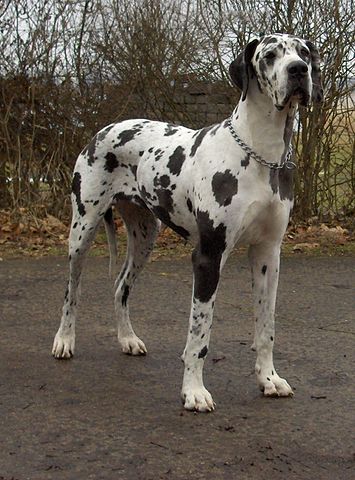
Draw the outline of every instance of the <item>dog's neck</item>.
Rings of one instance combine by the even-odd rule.
[[[290,146],[291,141],[296,110],[296,106],[291,103],[281,111],[277,110],[274,106],[271,100],[257,89],[250,90],[244,101],[241,99],[232,116],[232,123],[235,130],[245,143],[256,153],[265,159],[267,162],[280,164],[283,160]]]

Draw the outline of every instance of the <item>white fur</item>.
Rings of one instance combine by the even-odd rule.
[[[146,354],[146,347],[135,333],[130,322],[128,298],[136,278],[146,262],[157,235],[160,223],[156,216],[190,240],[195,246],[193,258],[194,284],[187,341],[183,356],[185,367],[181,396],[186,410],[209,411],[214,409],[213,398],[203,385],[203,367],[208,348],[219,275],[230,252],[235,245],[248,243],[253,282],[255,333],[254,344],[257,354],[255,370],[258,384],[266,396],[290,396],[293,391],[286,381],[278,376],[273,363],[273,347],[275,339],[274,316],[279,270],[280,245],[286,229],[293,200],[288,170],[273,171],[250,158],[234,140],[225,122],[206,130],[197,131],[164,123],[144,120],[129,120],[104,128],[79,156],[75,168],[72,199],[73,217],[69,242],[70,274],[61,323],[53,345],[53,355],[57,358],[68,358],[74,354],[76,309],[79,298],[81,272],[85,255],[103,216],[112,205],[116,206],[127,228],[128,238],[127,256],[115,285],[115,307],[118,326],[118,338],[123,352],[135,355]],[[275,59],[274,66],[267,71],[267,88],[262,87],[257,53],[260,59],[271,47],[259,42],[252,61],[256,75],[250,80],[245,100],[240,101],[232,117],[233,127],[248,145],[267,161],[281,163],[291,139],[287,136],[294,117],[297,99],[293,97],[280,109],[275,100],[285,99],[288,82],[287,69],[288,63],[300,60],[299,45],[292,37],[282,36],[276,38],[286,46],[286,54]],[[307,90],[311,96],[311,67],[308,68]],[[114,250],[111,224],[108,228],[111,254]],[[307,48],[304,41],[300,40],[303,47]]]

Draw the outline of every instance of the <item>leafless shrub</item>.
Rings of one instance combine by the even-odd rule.
[[[279,0],[268,0],[261,2],[257,0],[200,0],[201,9],[207,12],[203,17],[215,54],[221,69],[220,77],[225,78],[225,64],[218,59],[227,57],[235,45],[239,51],[253,34],[257,35],[267,33],[284,32],[313,40],[318,46],[323,62],[322,68],[325,91],[325,100],[323,105],[301,110],[296,141],[296,153],[299,167],[296,182],[296,216],[304,220],[316,215],[320,219],[329,219],[336,217],[353,216],[355,212],[354,167],[354,141],[355,110],[354,75],[353,65],[355,36],[353,25],[353,6],[350,0],[304,2],[300,0],[286,2]]]
[[[282,31],[315,40],[322,56],[326,97],[323,106],[301,110],[295,145],[299,167],[296,181],[298,218],[306,219],[315,216],[322,218],[354,215],[354,120],[355,116],[352,92],[354,75],[351,69],[354,40],[350,0],[304,2],[300,0],[285,2],[278,0],[166,0],[59,0],[55,2],[22,0],[14,2],[7,0],[0,5],[0,37],[4,46],[0,53],[0,204],[16,211],[25,205],[35,212],[49,212],[59,216],[66,214],[68,205],[71,171],[77,155],[97,129],[113,121],[131,117],[147,117],[195,125],[191,113],[192,109],[176,103],[183,82],[216,82],[229,92],[228,64],[253,35]]]

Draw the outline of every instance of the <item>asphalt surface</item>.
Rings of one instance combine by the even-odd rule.
[[[218,404],[215,413],[199,414],[183,411],[179,398],[183,368],[180,358],[185,342],[191,294],[191,267],[188,259],[162,259],[150,263],[140,277],[131,300],[131,318],[136,331],[148,347],[148,355],[140,358],[125,356],[118,348],[113,317],[112,287],[107,275],[108,260],[104,258],[90,258],[84,273],[82,301],[77,330],[75,357],[69,361],[57,361],[51,357],[52,339],[58,328],[67,275],[67,261],[62,258],[22,259],[3,260],[0,267],[0,480],[163,479],[243,479],[292,479],[349,480],[355,478],[355,391],[354,384],[355,296],[355,257],[317,258],[295,256],[283,259],[278,300],[275,351],[275,364],[279,374],[287,379],[296,392],[292,399],[264,399],[256,386],[253,370],[255,355],[250,349],[253,330],[250,278],[245,257],[234,257],[226,264],[217,300],[210,350],[205,365],[205,384]]]

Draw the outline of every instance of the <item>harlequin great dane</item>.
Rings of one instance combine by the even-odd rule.
[[[162,222],[193,243],[193,293],[187,341],[182,357],[185,366],[181,396],[187,410],[210,411],[214,409],[212,397],[203,384],[203,365],[208,351],[214,306],[221,270],[235,244],[249,243],[249,257],[251,266],[255,316],[255,332],[254,345],[257,354],[255,370],[258,384],[265,396],[290,396],[293,392],[287,381],[277,374],[273,361],[275,299],[278,281],[280,246],[288,221],[293,201],[290,153],[294,117],[297,104],[307,105],[312,97],[318,103],[322,98],[318,52],[311,42],[281,33],[252,40],[230,66],[230,74],[233,81],[242,91],[241,99],[230,119],[211,127],[193,130],[172,124],[146,120],[130,120],[108,126],[100,131],[78,157],[74,172],[72,187],[73,214],[69,242],[70,275],[59,329],[54,339],[53,354],[56,358],[69,358],[74,354],[75,326],[82,268],[85,255],[100,223],[104,218],[113,266],[116,250],[112,205],[119,211],[127,230],[128,244],[126,259],[115,283],[115,308],[118,324],[118,340],[124,352],[134,355],[146,354],[146,347],[135,333],[130,322],[128,300],[134,283],[148,258]]]

